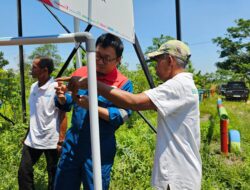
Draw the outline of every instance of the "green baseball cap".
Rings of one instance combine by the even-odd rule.
[[[191,55],[190,49],[189,48],[186,44],[181,41],[177,40],[169,40],[161,45],[159,49],[153,52],[147,54],[148,57],[152,59],[153,58],[160,55],[165,54],[169,54],[174,56],[186,62],[189,58]]]

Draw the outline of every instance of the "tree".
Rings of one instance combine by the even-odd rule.
[[[0,87],[1,91],[0,92],[0,99],[4,104],[5,106],[2,113],[6,116],[12,120],[16,122],[21,116],[22,115],[20,107],[21,93],[20,94],[21,91],[19,83],[20,82],[20,78],[12,69],[4,70],[0,68],[0,82],[1,80]]]
[[[217,45],[222,49],[219,51],[220,55],[219,57],[223,59],[222,61],[216,63],[217,68],[220,70],[226,70],[231,71],[231,73],[237,73],[237,77],[233,75],[231,76],[232,78],[243,79],[247,79],[248,75],[247,74],[250,70],[250,20],[239,19],[235,21],[236,25],[235,27],[229,27],[227,30],[227,34],[226,32],[225,37],[218,37],[214,39],[213,38],[213,42],[218,44]]]
[[[150,52],[156,51],[162,44],[170,40],[176,39],[170,36],[164,36],[162,33],[161,36],[158,38],[153,38],[152,42],[152,46],[150,46],[146,49],[145,54],[149,53]],[[150,72],[152,75],[154,82],[157,84],[162,83],[159,80],[159,79],[156,75],[155,69],[154,69],[156,65],[156,63],[155,61],[151,61],[149,64],[149,68]],[[189,72],[194,73],[195,71],[195,69],[194,69],[192,64],[190,60],[189,59],[188,65],[187,63],[186,70]]]
[[[3,55],[4,57],[4,53],[0,51],[0,69],[9,64],[8,60],[4,59]]]
[[[86,52],[84,52],[81,48],[77,49],[80,50],[82,59],[81,61],[82,65],[80,66],[86,66],[87,65]],[[75,69],[76,67],[76,58],[77,54],[75,54],[75,56],[73,58],[73,63]]]
[[[58,53],[58,50],[56,45],[54,44],[47,44],[40,46],[35,49],[28,58],[31,60],[32,60],[37,56],[46,56],[52,58],[54,62],[55,67],[58,67],[61,62],[61,57]]]
[[[149,53],[150,52],[156,51],[162,44],[170,40],[173,40],[174,38],[170,36],[164,36],[162,33],[161,36],[158,38],[153,38],[152,40],[152,44],[153,42],[152,46],[150,46],[146,49],[145,54]]]
[[[213,86],[215,86],[218,82],[217,78],[216,73],[208,73],[202,74],[201,71],[198,71],[198,72],[194,74],[194,80],[197,88],[200,89],[209,89]]]

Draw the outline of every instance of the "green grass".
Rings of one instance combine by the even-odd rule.
[[[249,126],[250,110],[250,104],[243,102],[223,101],[223,105],[226,109],[228,113],[229,117],[229,124],[228,128],[238,130],[241,136],[241,153],[229,153],[227,157],[220,153],[220,128],[219,119],[216,106],[217,97],[207,99],[202,102],[200,107],[201,115],[201,119],[202,145],[201,152],[203,164],[203,174],[202,189],[212,189],[230,189],[235,190],[240,189],[245,190],[250,189],[250,143],[250,130]]]
[[[202,101],[200,105],[201,119],[201,152],[203,168],[202,190],[246,190],[250,189],[250,124],[249,120],[250,116],[250,104],[243,102],[236,102],[222,101],[228,113],[230,121],[229,128],[239,130],[241,137],[241,153],[229,153],[227,157],[220,153],[220,130],[219,119],[216,105],[217,97],[211,97]],[[152,189],[150,186],[151,173],[155,146],[155,134],[135,112],[134,115],[128,123],[120,127],[116,133],[117,141],[117,153],[113,169],[110,190],[148,190]],[[14,190],[18,189],[17,180],[17,172],[21,155],[21,141],[25,133],[25,125],[19,123],[13,126],[0,120],[0,174],[0,190]],[[35,180],[37,189],[42,190],[47,188],[47,179],[45,159],[43,157],[35,167]],[[154,126],[156,126],[156,112],[144,112],[143,114],[147,117]]]

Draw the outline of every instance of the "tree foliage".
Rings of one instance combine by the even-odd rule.
[[[170,36],[166,36],[162,34],[161,33],[160,37],[156,37],[152,39],[152,45],[147,48],[145,52],[145,54],[149,53],[150,52],[156,51],[162,44],[170,40],[176,39]],[[155,61],[152,61],[148,64],[150,72],[156,85],[162,83],[157,76],[155,71],[156,63]],[[194,69],[191,61],[189,59],[188,65],[187,63],[186,70],[189,72],[194,73],[195,71],[195,69]]]
[[[58,50],[56,45],[54,44],[46,44],[41,46],[40,46],[35,49],[28,58],[31,60],[32,60],[37,56],[46,56],[52,58],[54,62],[56,68],[57,67],[58,67],[61,62],[61,57],[58,53]]]
[[[219,57],[222,58],[222,61],[216,63],[216,67],[217,66],[219,70],[227,70],[238,74],[237,78],[246,79],[247,75],[247,74],[250,70],[250,20],[239,19],[235,21],[236,25],[236,26],[227,28],[227,32],[224,37],[218,37],[214,39],[213,38],[213,42],[222,49],[219,51],[220,55]]]
[[[0,81],[1,79],[0,87],[1,91],[0,92],[0,99],[3,103],[3,105],[1,113],[15,122],[18,121],[18,116],[22,115],[21,114],[20,104],[21,100],[21,91],[19,81],[20,83],[20,78],[18,74],[17,74],[12,70],[11,69],[6,71],[2,69],[0,69]]]
[[[9,64],[8,60],[4,59],[3,55],[4,57],[4,53],[0,51],[0,69]]]
[[[33,51],[31,53],[28,57],[28,58],[30,62],[37,56],[44,56],[49,57],[52,59],[53,59],[55,69],[51,76],[55,77],[58,73],[64,64],[62,61],[62,59],[59,53],[56,45],[54,44],[46,44],[38,47]],[[63,75],[67,76],[71,74],[73,72],[74,68],[73,67],[69,67],[64,71]],[[25,67],[28,72],[31,68],[31,64],[26,64]],[[75,64],[75,62],[73,59],[73,63]]]
[[[81,59],[82,57],[81,62],[82,63],[81,66],[86,66],[87,65],[86,52],[84,52],[81,48],[77,49],[80,50],[81,54]],[[76,58],[77,54],[75,54],[75,57],[74,55],[73,60],[74,68],[76,68]]]
[[[170,36],[166,36],[162,34],[161,33],[160,37],[156,37],[152,39],[152,45],[147,48],[145,52],[145,54],[149,53],[150,52],[156,51],[162,44],[170,40],[173,40],[174,38]]]

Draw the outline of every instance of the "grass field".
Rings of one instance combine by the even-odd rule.
[[[202,145],[201,151],[203,164],[203,178],[202,189],[229,189],[236,190],[240,189],[245,190],[250,189],[250,125],[249,121],[250,115],[250,104],[243,102],[223,101],[223,105],[226,109],[228,113],[229,117],[229,124],[228,128],[238,130],[241,136],[241,152],[237,153],[229,153],[227,157],[220,153],[220,120],[218,116],[217,109],[216,105],[217,97],[206,99],[206,100],[202,102],[200,107],[201,115],[201,123]]]
[[[230,119],[229,129],[235,129],[239,131],[241,136],[241,152],[237,153],[229,153],[227,157],[220,153],[220,127],[216,104],[218,96],[205,99],[200,103],[201,119],[201,151],[203,166],[203,173],[202,190],[246,190],[250,189],[250,124],[249,120],[250,116],[250,104],[243,102],[233,102],[223,101],[223,104],[227,111]],[[150,184],[151,173],[155,144],[155,134],[136,113],[127,124],[122,126],[117,132],[117,153],[113,170],[110,190],[140,190],[151,189]],[[25,133],[25,129],[26,125],[19,123],[14,126],[10,126],[5,124],[1,125],[0,130],[0,190],[14,190],[18,189],[17,182],[17,172],[20,159],[22,146],[20,142]],[[45,162],[44,158],[35,166],[35,180],[37,189],[42,190],[47,189],[46,185],[47,181]],[[155,127],[156,125],[156,112],[144,112],[144,114]]]

